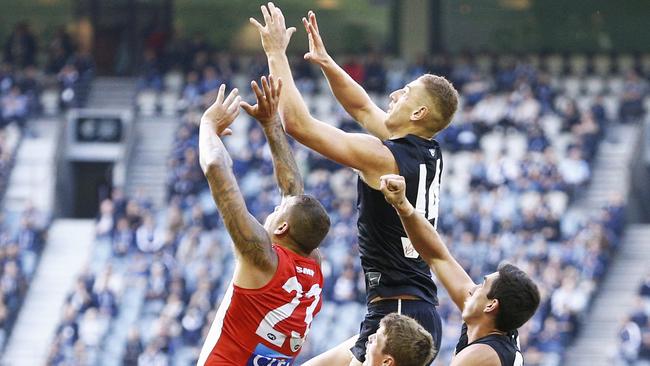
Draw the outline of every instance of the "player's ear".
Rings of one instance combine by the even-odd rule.
[[[395,361],[392,355],[385,355],[382,361],[382,366],[395,366]]]
[[[289,225],[286,221],[282,222],[281,222],[278,227],[274,230],[274,235],[278,236],[282,236],[287,233],[288,233]]]
[[[429,111],[428,107],[421,105],[423,106],[419,106],[417,110],[416,110],[411,114],[410,119],[413,121],[418,121],[423,119],[428,115]]]
[[[484,312],[487,313],[493,313],[499,309],[499,300],[497,299],[490,299],[488,303],[486,305],[484,309]]]

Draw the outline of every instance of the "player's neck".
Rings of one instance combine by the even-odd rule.
[[[435,134],[420,128],[415,128],[407,125],[407,128],[401,129],[394,131],[390,131],[390,135],[389,139],[393,139],[402,138],[408,135],[412,135],[428,140],[432,139]]]
[[[468,328],[467,332],[468,340],[468,344],[492,334],[503,334],[504,332],[497,330],[491,322],[483,322],[479,322],[475,324],[467,324]]]
[[[310,253],[306,253],[296,244],[292,242],[294,241],[288,240],[276,239],[276,243],[286,249],[287,249],[296,254],[304,257],[308,257],[312,254]]]

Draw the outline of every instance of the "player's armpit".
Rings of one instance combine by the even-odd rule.
[[[492,347],[484,344],[475,344],[469,346],[462,350],[459,354],[455,356],[451,363],[451,366],[500,366],[501,362],[497,353]]]
[[[234,243],[237,255],[245,262],[264,272],[274,273],[277,263],[277,257],[273,251],[270,237],[262,225],[248,212],[242,195],[237,184],[233,173],[225,158],[212,160],[206,170],[206,177],[208,181],[213,199],[217,205],[226,227]]]
[[[336,162],[360,171],[368,184],[375,189],[379,189],[379,176],[386,174],[398,174],[397,162],[390,150],[376,137],[361,133],[347,133],[333,126],[309,116],[309,120],[299,124],[289,124],[285,126],[288,133],[301,143]],[[293,118],[283,114],[283,121]]]

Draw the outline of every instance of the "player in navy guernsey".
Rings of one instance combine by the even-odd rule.
[[[477,286],[452,256],[432,225],[423,216],[418,214],[407,198],[408,184],[402,176],[388,175],[381,178],[381,190],[387,200],[396,210],[405,229],[415,248],[432,269],[455,303],[461,311],[464,324],[452,365],[519,366],[524,364],[517,340],[517,329],[532,317],[540,303],[540,295],[537,287],[527,275],[514,265],[506,264],[499,266],[498,271],[484,277],[484,282]]]
[[[360,215],[358,223],[361,261],[366,277],[368,311],[362,323],[359,335],[311,361],[306,365],[321,365],[359,364],[364,361],[368,336],[376,332],[382,317],[391,312],[400,312],[414,318],[432,334],[436,348],[441,344],[441,322],[436,310],[436,288],[427,265],[412,247],[395,213],[384,200],[379,189],[379,178],[386,174],[402,174],[408,178],[408,196],[421,213],[434,223],[438,213],[438,196],[442,167],[440,148],[432,138],[450,123],[458,104],[458,93],[444,77],[426,74],[390,94],[389,110],[383,111],[373,102],[363,88],[341,69],[327,54],[320,37],[315,15],[311,11],[303,22],[309,38],[310,50],[304,57],[321,66],[336,97],[349,114],[372,134],[347,133],[312,117],[294,82],[285,50],[296,28],[287,29],[281,10],[270,3],[262,8],[264,26],[251,17],[251,22],[259,29],[271,72],[285,81],[285,88],[280,101],[280,110],[287,132],[302,144],[339,163],[355,169],[359,174],[359,203]]]

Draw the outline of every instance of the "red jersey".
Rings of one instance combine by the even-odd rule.
[[[221,303],[202,349],[197,365],[201,366],[210,365],[287,366],[293,364],[309,331],[313,318],[320,310],[322,302],[321,295],[323,280],[321,269],[315,260],[298,255],[278,245],[273,245],[273,250],[277,253],[278,261],[276,272],[268,284],[259,289],[243,289],[231,283]]]

